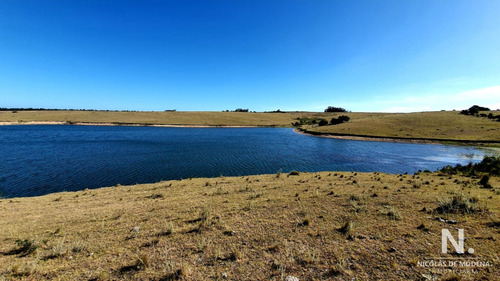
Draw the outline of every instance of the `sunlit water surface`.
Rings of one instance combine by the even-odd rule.
[[[148,127],[35,125],[0,126],[0,191],[4,197],[34,196],[61,191],[72,191],[120,184],[124,185],[193,177],[233,176],[296,171],[343,171],[403,173],[412,173],[418,170],[435,170],[443,166],[479,162],[488,151],[471,147],[344,140],[315,137],[298,134],[287,128],[170,128]]]

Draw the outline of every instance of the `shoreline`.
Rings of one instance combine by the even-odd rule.
[[[243,128],[274,127],[278,127],[277,125],[267,126],[243,125],[187,125],[165,124],[137,123],[123,123],[115,122],[117,123],[105,122],[75,122],[53,121],[39,121],[17,122],[7,122],[3,121],[5,122],[0,122],[0,126],[23,125],[69,125],[92,126],[121,126],[144,127],[162,127],[185,128]]]
[[[391,142],[398,143],[428,144],[461,145],[466,145],[484,147],[500,147],[500,141],[482,140],[484,141],[468,140],[444,139],[420,138],[412,138],[390,137],[379,136],[357,135],[344,134],[324,133],[313,132],[298,128],[293,128],[294,132],[303,135],[328,138],[337,139],[363,141]],[[35,121],[19,122],[1,121],[0,126],[19,125],[70,125],[93,126],[120,126],[143,127],[155,127],[178,128],[262,128],[273,128],[280,127],[277,125],[260,125],[189,125],[167,124],[136,123],[86,122],[51,121]]]
[[[493,145],[500,146],[500,141],[492,141],[486,140],[482,141],[468,140],[440,139],[422,138],[408,138],[392,137],[374,136],[356,135],[342,134],[324,133],[312,132],[298,128],[294,128],[294,132],[301,134],[310,136],[349,140],[366,141],[390,142],[401,143],[428,144],[441,144],[446,145],[450,144],[455,145],[461,145],[482,146]]]

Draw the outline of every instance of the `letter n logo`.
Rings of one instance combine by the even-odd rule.
[[[464,252],[464,230],[462,229],[458,229],[458,244],[457,242],[452,235],[448,229],[442,229],[442,252],[443,254],[447,253],[448,240],[450,241],[452,245],[455,249],[456,253],[463,254]]]

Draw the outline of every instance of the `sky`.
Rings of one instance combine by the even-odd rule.
[[[286,1],[270,0],[128,0],[44,1],[0,0],[0,107],[24,107],[160,111],[174,109],[181,111],[217,111],[247,108],[253,111],[322,111],[328,106],[342,107],[353,112],[411,112],[418,111],[464,109],[476,104],[494,109],[500,107],[500,1],[472,0],[365,0],[290,0]]]

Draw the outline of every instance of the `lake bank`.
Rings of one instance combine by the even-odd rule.
[[[471,257],[490,262],[492,267],[477,267],[477,274],[460,276],[472,279],[493,279],[500,274],[498,218],[500,193],[479,187],[478,179],[427,173],[412,175],[342,172],[319,172],[294,175],[278,174],[236,177],[198,178],[129,186],[119,186],[90,190],[56,193],[39,197],[1,199],[0,242],[0,278],[77,280],[81,279],[160,280],[211,280],[227,276],[231,280],[281,280],[282,276],[297,276],[299,280],[322,279],[378,279],[383,280],[420,279],[423,274],[437,278],[452,277],[453,273],[439,272],[439,268],[421,267],[419,263],[431,257],[458,259],[457,255],[441,254],[441,228],[463,228],[467,238],[466,247],[475,248],[475,253]],[[484,211],[468,214],[441,214],[434,212],[440,201],[460,192],[466,192],[477,199]],[[495,191],[500,183],[497,176],[490,179]],[[453,225],[444,220],[455,221]]]
[[[414,138],[392,137],[384,136],[362,135],[349,134],[335,133],[325,133],[313,131],[310,131],[306,129],[297,128],[293,130],[298,133],[311,136],[324,137],[328,138],[349,140],[368,141],[394,142],[399,143],[409,143],[432,144],[440,144],[459,145],[500,148],[500,141],[490,140],[476,141],[478,140],[465,140],[449,139],[427,138]]]
[[[337,138],[364,139],[369,138],[373,140],[414,142],[425,143],[433,142],[473,145],[480,143],[498,147],[500,142],[500,122],[496,122],[484,117],[472,116],[466,116],[455,111],[403,113],[383,113],[357,112],[335,113],[313,112],[277,112],[273,113],[253,112],[123,112],[101,111],[20,111],[16,112],[0,111],[0,124],[70,124],[93,125],[148,126],[231,127],[284,127],[291,128],[296,125],[312,134],[333,136]],[[337,125],[317,126],[320,119],[328,121],[341,115],[349,116],[351,121]],[[492,115],[499,115],[500,111],[492,111]]]
[[[155,127],[178,128],[246,128],[269,127],[276,127],[274,126],[254,126],[250,125],[246,126],[230,125],[186,125],[164,124],[158,124],[136,123],[124,123],[116,122],[112,123],[98,122],[71,122],[51,121],[47,121],[43,122],[39,121],[30,121],[28,122],[0,122],[0,126],[5,125],[5,126],[14,125],[70,125],[93,126],[121,126],[144,127]]]

